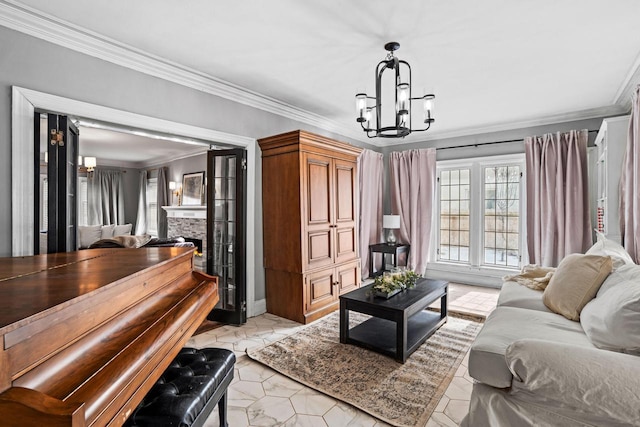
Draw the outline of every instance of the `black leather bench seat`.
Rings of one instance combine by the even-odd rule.
[[[209,416],[215,405],[219,403],[220,426],[226,426],[226,390],[233,377],[235,360],[234,352],[225,349],[211,348],[199,349],[183,348],[126,422],[124,426],[135,427],[201,427]]]

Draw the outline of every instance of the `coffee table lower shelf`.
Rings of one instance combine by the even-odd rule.
[[[375,317],[374,316],[349,330],[349,335],[347,339],[347,343],[353,344],[396,358],[397,356],[397,345],[396,336],[397,324],[393,321]],[[440,312],[424,311],[416,314],[408,319],[407,328],[407,338],[406,349],[408,355],[414,351],[446,321],[446,318],[442,318]]]

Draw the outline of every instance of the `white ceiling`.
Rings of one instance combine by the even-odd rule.
[[[112,130],[80,126],[79,131],[79,154],[83,156],[93,156],[97,158],[98,166],[116,166],[140,168],[159,164],[207,152],[207,146],[181,143],[150,134],[146,136]]]
[[[96,157],[98,166],[110,166],[139,168],[148,167],[207,152],[208,145],[195,141],[189,141],[185,139],[176,140],[173,136],[147,132],[139,129],[130,129],[115,125],[110,125],[88,121],[83,119],[78,127],[79,135],[79,155]],[[41,143],[41,154],[47,149],[47,117],[44,113],[41,117],[40,135]],[[74,122],[78,123],[75,117]]]
[[[561,0],[519,1],[508,0],[458,1],[410,0],[401,2],[378,0],[259,0],[225,1],[193,0],[186,2],[163,0],[22,0],[21,3],[63,20],[62,24],[91,30],[87,34],[139,53],[152,54],[168,62],[268,97],[335,122],[345,130],[357,135],[354,96],[358,91],[374,92],[374,66],[385,57],[384,43],[394,40],[402,45],[396,56],[411,63],[414,91],[433,91],[436,96],[436,121],[430,132],[419,134],[417,139],[436,138],[621,113],[627,107],[629,87],[638,76],[640,61],[640,0]]]

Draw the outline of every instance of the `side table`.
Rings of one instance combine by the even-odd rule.
[[[407,262],[411,245],[405,244],[397,244],[393,245],[385,243],[381,243],[377,244],[369,245],[369,265],[370,277],[376,277],[380,275],[385,271],[391,271],[387,267],[385,254],[392,254],[392,263],[393,267],[398,267],[398,259],[401,254],[405,254]],[[382,266],[380,270],[375,271],[375,264],[373,254],[376,253],[382,253]]]

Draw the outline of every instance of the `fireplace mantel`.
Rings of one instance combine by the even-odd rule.
[[[207,206],[161,206],[167,213],[167,218],[199,218],[206,219],[206,212]]]

